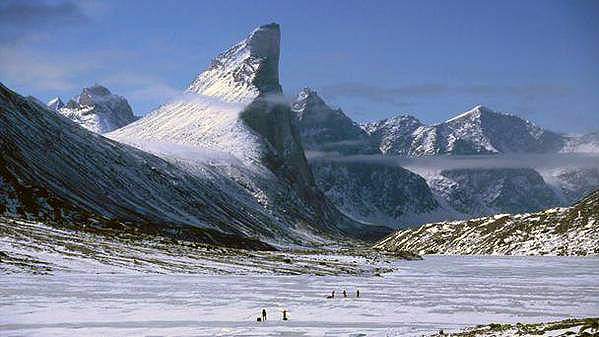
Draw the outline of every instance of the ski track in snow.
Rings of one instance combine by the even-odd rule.
[[[448,332],[473,325],[494,322],[503,323],[552,321],[573,317],[599,316],[599,259],[595,257],[453,257],[431,256],[422,261],[395,261],[400,271],[378,277],[244,274],[227,275],[151,274],[131,272],[111,274],[75,273],[58,273],[54,275],[13,274],[0,276],[0,329],[2,336],[303,336],[418,336],[443,329]],[[255,322],[262,307],[267,309],[270,318],[264,322]],[[289,310],[290,321],[280,320],[283,307]],[[334,289],[340,298],[324,299]],[[342,298],[342,289],[349,290],[350,298]],[[355,298],[355,289],[360,289],[361,297]]]

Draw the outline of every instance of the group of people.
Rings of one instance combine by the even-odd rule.
[[[266,309],[262,309],[261,314],[261,316],[257,317],[257,321],[266,321],[267,319],[267,313]],[[282,320],[288,320],[288,310],[283,308],[282,313]],[[335,297],[335,290],[333,290],[331,294],[326,297],[329,299],[334,299]],[[346,289],[343,289],[342,293],[344,298],[348,298],[348,293]],[[360,297],[360,293],[359,289],[356,289],[356,297]]]
[[[327,296],[327,299],[334,299],[335,297],[335,290],[333,290],[331,294]],[[348,293],[347,293],[346,289],[343,289],[343,297],[346,298],[348,297]],[[356,291],[356,297],[360,297],[360,292],[358,288]]]
[[[261,316],[260,318],[260,315],[257,319],[257,321],[263,321],[267,320],[267,313],[266,309],[262,309]],[[287,309],[283,309],[282,312],[282,320],[288,320],[288,319],[287,315],[288,311]]]

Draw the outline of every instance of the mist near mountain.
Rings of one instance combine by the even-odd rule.
[[[370,164],[375,163],[383,165],[403,167],[417,173],[456,169],[470,169],[517,168],[531,168],[541,170],[551,170],[561,168],[599,168],[599,154],[567,153],[530,154],[518,153],[507,153],[488,155],[464,155],[442,156],[429,156],[414,158],[402,156],[376,154],[368,155],[342,155],[337,152],[306,151],[306,157],[312,161],[322,161]]]

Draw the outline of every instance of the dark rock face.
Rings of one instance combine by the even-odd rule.
[[[381,155],[371,137],[341,111],[330,108],[313,90],[306,88],[300,92],[292,105],[297,116],[303,143],[306,150],[323,154],[314,158],[310,163],[317,185],[334,204],[344,213],[360,221],[398,226],[407,222],[406,214],[412,215],[426,213],[436,209],[438,205],[424,179],[411,172],[400,167],[385,165],[366,158],[353,160],[351,155]]]
[[[279,206],[288,205],[286,212],[297,220],[301,219],[304,225],[318,232],[335,232],[339,230],[336,225],[342,222],[351,223],[343,217],[327,199],[317,187],[311,170],[305,157],[294,115],[288,105],[274,102],[268,97],[257,97],[241,114],[243,121],[253,130],[262,136],[269,144],[268,150],[262,154],[262,161],[280,180],[284,186],[289,186],[293,191],[295,197],[287,196],[301,202],[301,206],[290,200],[278,199]]]
[[[405,223],[404,216],[421,214],[435,210],[438,206],[424,179],[402,168],[382,165],[377,163],[357,162],[337,162],[315,161],[311,163],[318,185],[332,202],[345,212],[362,221],[395,225]]]
[[[326,104],[317,94],[317,93],[309,88],[305,88],[298,95],[292,105],[298,119],[304,145],[307,149],[313,151],[331,152],[344,155],[367,154],[379,154],[376,144],[372,141],[371,137],[339,109],[333,109]]]
[[[280,28],[278,24],[274,23],[261,26],[251,34],[248,40],[248,44],[252,57],[260,60],[260,66],[257,70],[252,84],[259,88],[261,92],[278,93],[282,92],[279,80],[280,35]]]
[[[491,214],[499,212],[524,212],[535,211],[561,204],[560,200],[554,192],[544,181],[540,174],[534,170],[525,168],[519,169],[503,169],[458,169],[441,171],[441,176],[445,177],[448,181],[435,185],[434,190],[443,195],[451,207],[465,214],[482,215]]]

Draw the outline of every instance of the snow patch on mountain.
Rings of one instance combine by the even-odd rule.
[[[582,136],[574,136],[568,137],[568,140],[566,144],[560,151],[561,152],[582,153],[595,154],[599,153],[599,130]]]
[[[472,109],[442,123],[430,126],[424,125],[414,118],[409,116],[396,117],[374,123],[364,124],[363,128],[377,140],[382,153],[415,156],[446,154],[518,153],[520,152],[537,153],[557,152],[565,143],[564,137],[538,127],[532,123],[510,114],[495,112],[481,105],[478,105]]]

